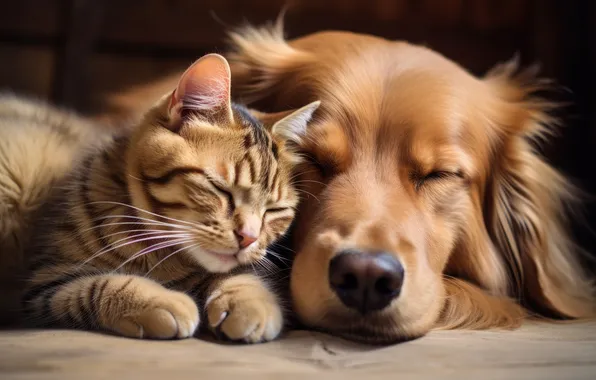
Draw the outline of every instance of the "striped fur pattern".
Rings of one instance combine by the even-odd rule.
[[[73,160],[82,155],[92,147],[107,142],[110,135],[104,126],[100,126],[66,111],[51,107],[32,99],[25,100],[11,93],[1,93],[0,98],[0,324],[15,323],[19,317],[19,294],[25,274],[26,261],[23,252],[31,233],[30,225],[37,215],[39,209],[45,202],[53,185],[70,171]]]
[[[282,305],[264,275],[258,275],[258,267],[267,267],[266,249],[285,233],[293,219],[298,195],[292,183],[292,169],[296,158],[288,145],[292,130],[301,131],[319,103],[259,120],[254,115],[262,115],[230,102],[228,64],[220,56],[210,55],[199,60],[182,78],[175,92],[163,97],[130,132],[113,138],[111,142],[84,157],[55,190],[36,226],[35,242],[31,248],[31,277],[23,298],[23,306],[29,320],[36,324],[91,330],[108,330],[128,337],[145,338],[183,338],[192,336],[199,326],[200,314],[206,318],[205,326],[232,340],[255,342],[273,339],[280,333],[283,324]],[[203,77],[208,83],[218,79],[229,84],[220,87],[224,93],[201,93]],[[209,110],[186,106],[189,96],[195,99],[210,95],[218,96],[208,100]],[[243,244],[242,236],[252,233],[250,244]]]

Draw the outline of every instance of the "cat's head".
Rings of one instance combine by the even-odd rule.
[[[211,272],[226,272],[238,265],[255,262],[265,256],[267,247],[286,232],[293,219],[299,196],[292,184],[293,169],[301,157],[291,148],[303,137],[307,124],[320,103],[314,102],[298,110],[274,114],[265,114],[249,110],[232,103],[230,97],[230,70],[227,62],[221,55],[209,54],[196,61],[182,76],[176,89],[162,98],[144,117],[131,140],[127,156],[128,183],[133,205],[149,212],[141,216],[161,222],[160,228],[166,227],[171,240],[179,239],[180,254],[187,255]]]

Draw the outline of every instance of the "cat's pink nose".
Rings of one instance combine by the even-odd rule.
[[[238,240],[240,248],[243,249],[247,247],[256,241],[258,238],[257,234],[247,228],[242,228],[235,231],[236,236]]]

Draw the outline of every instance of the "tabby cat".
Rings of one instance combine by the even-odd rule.
[[[211,53],[199,59],[182,76],[176,89],[162,98],[133,129],[98,146],[81,160],[71,174],[61,183],[38,219],[31,248],[30,278],[23,297],[23,308],[28,319],[39,324],[84,329],[101,329],[136,338],[185,338],[193,335],[199,325],[200,315],[204,315],[208,327],[230,339],[251,342],[271,340],[279,334],[284,321],[280,301],[264,276],[257,275],[252,266],[261,262],[269,245],[286,232],[294,216],[298,195],[292,184],[292,169],[299,156],[292,148],[304,132],[307,123],[320,103],[315,102],[296,111],[267,115],[248,110],[230,101],[230,69],[224,57]]]

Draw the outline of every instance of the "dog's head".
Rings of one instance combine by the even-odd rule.
[[[308,160],[300,169],[298,180],[303,197],[293,235],[296,254],[291,276],[291,291],[296,312],[305,324],[352,338],[377,342],[404,340],[424,334],[432,328],[514,326],[526,315],[520,304],[550,316],[580,317],[594,313],[591,288],[579,269],[564,227],[563,205],[574,193],[563,177],[536,155],[533,143],[549,134],[548,104],[531,96],[542,83],[533,79],[531,71],[515,75],[515,63],[500,66],[483,78],[476,78],[451,61],[426,48],[358,34],[331,32],[314,34],[287,43],[278,29],[247,29],[232,35],[235,51],[230,57],[237,94],[271,112],[321,98],[323,104],[300,147]]]

